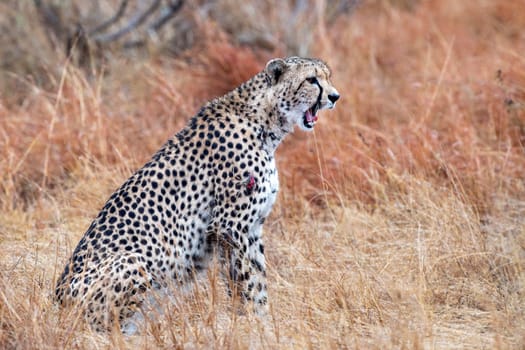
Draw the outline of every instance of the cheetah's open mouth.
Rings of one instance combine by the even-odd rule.
[[[305,128],[312,129],[317,121],[318,120],[318,116],[316,114],[319,109],[320,105],[320,99],[317,100],[315,104],[304,113],[303,120],[303,124]]]

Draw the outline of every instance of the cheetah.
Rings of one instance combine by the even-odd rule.
[[[262,226],[275,201],[279,186],[274,154],[279,144],[296,126],[310,132],[318,120],[317,111],[333,108],[340,96],[330,81],[331,73],[324,61],[308,58],[291,57],[271,59],[262,71],[232,91],[205,104],[183,129],[165,143],[142,168],[137,171],[111,196],[78,243],[57,282],[54,298],[60,305],[78,306],[90,325],[100,332],[118,326],[121,330],[125,321],[139,311],[147,291],[171,284],[182,285],[192,280],[196,273],[206,268],[209,261],[216,253],[227,278],[235,288],[236,295],[257,314],[265,314],[268,307],[265,261]]]

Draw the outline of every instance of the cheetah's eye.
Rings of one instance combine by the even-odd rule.
[[[312,84],[316,84],[318,82],[316,77],[310,77],[306,78],[306,80],[307,81]]]

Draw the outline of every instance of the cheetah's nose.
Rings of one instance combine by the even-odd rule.
[[[333,93],[328,95],[328,99],[333,103],[335,103],[340,97],[340,95],[336,93]]]

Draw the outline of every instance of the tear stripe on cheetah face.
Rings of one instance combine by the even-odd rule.
[[[330,82],[330,72],[323,62],[315,59],[293,58],[271,60],[261,72],[231,92],[205,104],[186,126],[172,138],[140,169],[113,193],[79,242],[58,281],[54,297],[63,305],[75,305],[83,309],[87,320],[98,330],[110,329],[116,322],[121,324],[141,306],[146,292],[156,285],[182,285],[192,281],[195,273],[204,270],[215,253],[219,255],[224,272],[235,286],[234,290],[261,315],[267,308],[266,270],[262,226],[276,198],[279,185],[274,153],[281,141],[296,125],[305,130],[312,130],[319,110],[334,107],[339,95]]]
[[[339,93],[333,86],[330,81],[331,73],[326,64],[319,60],[311,59],[307,60],[297,57],[291,57],[284,60],[277,59],[269,61],[265,69],[270,72],[277,70],[279,73],[279,78],[282,83],[280,87],[278,82],[276,88],[279,94],[283,94],[286,101],[292,101],[293,106],[286,103],[280,107],[280,112],[291,122],[299,126],[302,130],[311,131],[318,119],[317,112],[323,109],[330,109],[335,107],[335,103],[339,98]]]

